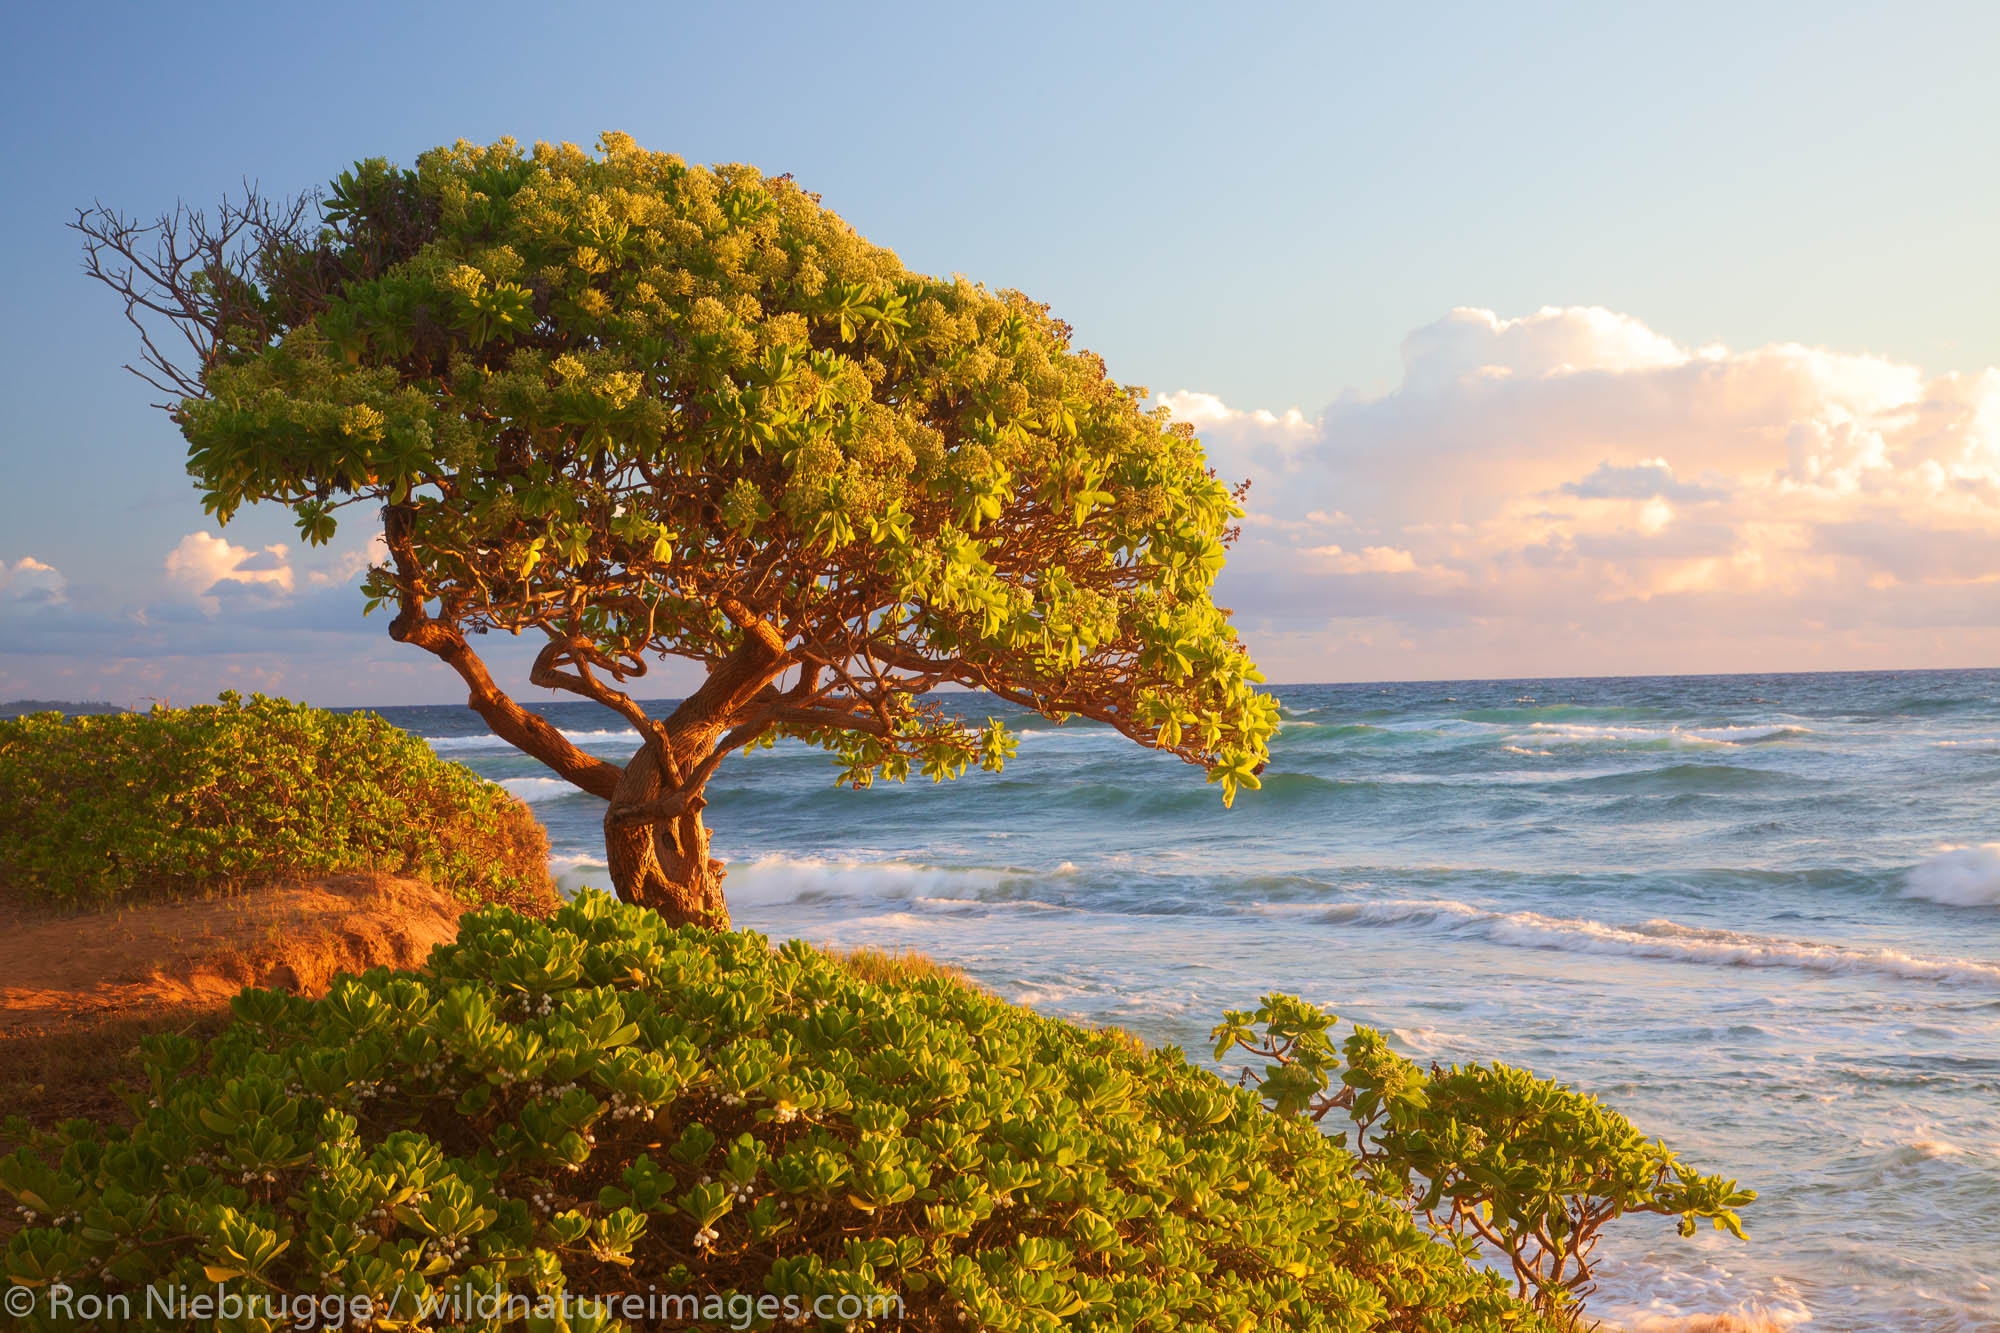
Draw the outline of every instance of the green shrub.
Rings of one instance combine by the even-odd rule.
[[[644,1293],[703,1301],[649,1326],[770,1327],[776,1322],[934,1330],[1138,1329],[1517,1330],[1543,1327],[1494,1274],[1475,1270],[1362,1180],[1343,1147],[1166,1050],[1154,1052],[1031,1013],[935,975],[877,985],[796,941],[773,952],[761,936],[667,927],[656,914],[592,893],[540,921],[494,907],[471,915],[421,972],[342,980],[320,1001],[252,989],[236,999],[234,1025],[210,1043],[156,1037],[129,1132],[78,1122],[0,1162],[0,1184],[32,1217],[4,1254],[12,1283],[134,1296],[126,1327],[146,1327],[144,1289],[221,1287],[278,1306],[296,1296],[363,1297],[406,1318],[440,1296]],[[900,1297],[901,1317],[811,1317],[815,1297]],[[529,1328],[618,1327],[582,1313]]]
[[[1522,1293],[1546,1313],[1577,1310],[1591,1288],[1591,1256],[1603,1225],[1629,1212],[1677,1216],[1681,1235],[1692,1236],[1700,1218],[1743,1238],[1737,1210],[1757,1197],[1732,1180],[1698,1173],[1594,1098],[1504,1064],[1432,1066],[1428,1073],[1390,1049],[1378,1031],[1358,1027],[1342,1044],[1344,1070],[1327,1033],[1336,1017],[1289,995],[1269,995],[1255,1012],[1231,1012],[1214,1032],[1216,1059],[1241,1049],[1274,1061],[1247,1076],[1280,1114],[1318,1122],[1334,1109],[1344,1109],[1354,1124],[1356,1148],[1369,1176],[1384,1194],[1401,1199],[1439,1235],[1456,1240],[1470,1258],[1481,1242],[1504,1255]]]
[[[246,702],[230,691],[215,705],[127,714],[67,717],[48,712],[0,722],[0,882],[52,902],[87,904],[132,897],[232,890],[280,876],[370,869],[421,875],[467,901],[536,902],[549,893],[546,834],[522,803],[464,768],[438,759],[425,743],[370,714],[337,714],[258,695]]]

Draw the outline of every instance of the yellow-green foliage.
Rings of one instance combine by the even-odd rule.
[[[883,986],[899,987],[932,980],[939,980],[972,988],[973,983],[960,969],[938,962],[918,952],[907,950],[888,951],[865,946],[835,954],[837,961],[860,980]]]
[[[285,503],[310,541],[330,539],[343,505],[386,512],[391,556],[368,584],[373,601],[400,610],[399,635],[457,653],[461,630],[540,630],[557,643],[552,661],[618,673],[655,652],[723,663],[754,629],[779,640],[813,679],[788,712],[746,712],[749,739],[794,735],[835,751],[847,782],[1002,764],[1012,738],[924,708],[917,696],[938,679],[991,688],[1047,713],[1085,712],[1205,767],[1226,798],[1256,782],[1277,711],[1210,590],[1241,505],[1210,471],[1195,436],[1069,343],[1069,328],[1021,294],[912,273],[793,183],[740,165],[702,168],[607,133],[595,155],[570,145],[442,147],[405,172],[371,160],[334,182],[319,238],[271,240],[241,283],[201,387],[178,411],[208,508],[224,520],[246,502]],[[433,616],[450,634],[419,633]]]
[[[40,1290],[60,1281],[80,1293],[179,1285],[284,1298],[296,1293],[369,1298],[378,1313],[457,1293],[674,1293],[702,1300],[706,1321],[664,1319],[660,1327],[773,1327],[755,1303],[867,1294],[901,1298],[900,1319],[802,1319],[812,1327],[959,1330],[1538,1330],[1539,1318],[1366,1185],[1341,1146],[1189,1064],[1177,1050],[1150,1052],[1025,1011],[941,977],[878,986],[798,942],[773,951],[761,936],[667,927],[656,914],[592,894],[537,922],[498,908],[475,913],[418,974],[376,972],[337,984],[323,1000],[246,990],[233,1027],[210,1043],[155,1038],[131,1131],[78,1123],[0,1162],[0,1185],[32,1218],[5,1250],[5,1276]]]
[[[1250,1077],[1279,1114],[1317,1121],[1338,1108],[1355,1124],[1355,1143],[1371,1181],[1471,1252],[1481,1243],[1506,1256],[1521,1291],[1548,1312],[1571,1311],[1591,1289],[1591,1255],[1604,1225],[1628,1213],[1676,1216],[1681,1235],[1693,1235],[1700,1220],[1744,1238],[1737,1210],[1757,1197],[1732,1179],[1699,1173],[1595,1098],[1505,1064],[1434,1066],[1427,1072],[1392,1050],[1379,1032],[1358,1026],[1337,1052],[1328,1034],[1336,1016],[1291,996],[1274,993],[1255,1010],[1230,1012],[1212,1034],[1217,1058],[1245,1050],[1274,1062]]]
[[[0,722],[0,881],[45,900],[86,904],[128,897],[235,889],[283,875],[375,870],[421,875],[470,902],[538,900],[547,894],[546,834],[520,802],[458,765],[439,760],[424,742],[370,714],[337,714],[258,695],[246,701],[229,691],[214,705],[81,717],[44,713]]]

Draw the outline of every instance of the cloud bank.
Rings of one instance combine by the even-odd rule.
[[[1160,401],[1198,429],[1221,475],[1251,478],[1250,511],[1218,590],[1273,680],[1304,681],[1985,666],[2000,664],[2000,371],[1931,377],[1909,364],[1788,343],[1746,350],[1681,346],[1629,316],[1598,308],[1550,308],[1516,319],[1459,308],[1405,339],[1401,383],[1379,396],[1343,392],[1316,413],[1228,403],[1214,394],[1181,390]],[[271,689],[333,703],[462,700],[457,679],[426,655],[389,642],[381,616],[363,620],[355,581],[382,554],[379,539],[330,551],[244,545],[198,529],[106,590],[71,577],[33,553],[0,549],[0,696],[206,699],[225,686]],[[492,642],[502,675],[524,677],[529,645]],[[665,665],[647,680],[661,695],[684,691],[690,673]]]
[[[239,546],[211,532],[197,530],[110,588],[73,586],[60,570],[33,556],[0,562],[0,697],[100,699],[127,705],[158,698],[182,704],[210,699],[223,688],[282,692],[338,703],[440,696],[417,670],[418,662],[398,662],[384,633],[384,617],[362,619],[357,577],[380,552],[379,540],[334,552],[311,552],[276,543],[259,548]]]
[[[1401,384],[1383,396],[1340,395],[1316,415],[1244,408],[1189,390],[1160,400],[1199,430],[1220,473],[1253,480],[1243,536],[1221,586],[1273,678],[1299,680],[1939,667],[2000,664],[2000,370],[1936,377],[1882,358],[1790,344],[1743,350],[1681,347],[1631,317],[1598,308],[1548,308],[1517,320],[1460,308],[1405,340]]]
[[[62,574],[51,566],[32,557],[24,556],[10,564],[0,559],[0,604],[12,606],[52,606],[67,601],[67,583]]]

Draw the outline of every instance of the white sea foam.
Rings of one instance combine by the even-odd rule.
[[[531,776],[501,779],[496,784],[520,800],[532,804],[581,794],[580,789],[564,779]]]
[[[1800,737],[1815,734],[1811,729],[1792,724],[1773,724],[1731,725],[1685,729],[1687,734],[1734,744]]]
[[[1967,1154],[1965,1148],[1945,1140],[1932,1138],[1919,1138],[1898,1148],[1894,1153],[1900,1161],[1912,1164],[1917,1162],[1958,1157]]]
[[[825,897],[843,897],[914,900],[928,899],[974,901],[999,891],[1005,883],[1022,879],[1026,872],[991,868],[946,868],[894,860],[796,858],[774,854],[730,865],[725,889],[732,903],[776,904]]]
[[[1443,718],[1406,722],[1382,722],[1370,725],[1382,731],[1405,734],[1425,734],[1467,736],[1489,735],[1506,732],[1511,729],[1503,724],[1456,718]]]
[[[579,856],[552,856],[550,860],[550,869],[560,896],[569,899],[587,887],[609,892],[613,889],[607,866],[602,860]]]
[[[1025,746],[1038,750],[1080,750],[1104,748],[1122,750],[1132,743],[1122,734],[1108,727],[1037,727],[1016,729],[1013,734]]]
[[[1725,725],[1709,727],[1670,727],[1666,728],[1549,722],[1530,723],[1529,729],[1541,743],[1588,744],[1592,743],[1649,744],[1663,742],[1674,747],[1734,747],[1746,744],[1811,735],[1811,730],[1788,724]]]
[[[1326,911],[1322,919],[1335,923],[1386,926],[1440,926],[1512,946],[1604,955],[1617,955],[1709,965],[1753,967],[1787,967],[1828,974],[1857,974],[2000,988],[2000,964],[1967,959],[1924,957],[1886,948],[1858,948],[1688,926],[1665,920],[1652,920],[1633,927],[1526,912],[1491,912],[1452,900],[1389,900],[1337,906]]]
[[[2000,841],[1977,845],[1946,848],[1912,868],[1906,876],[1904,895],[1956,906],[2000,906]]]
[[[1683,1266],[1670,1266],[1649,1258],[1604,1255],[1595,1268],[1597,1288],[1589,1303],[1589,1314],[1626,1333],[1778,1333],[1812,1322],[1812,1314],[1796,1290],[1782,1278],[1760,1279],[1737,1273],[1708,1258],[1692,1258]]]
[[[492,734],[449,737],[423,737],[433,750],[442,753],[475,750],[512,748],[509,743]]]
[[[1474,1038],[1467,1034],[1445,1031],[1425,1026],[1391,1028],[1391,1033],[1409,1053],[1424,1056],[1448,1054],[1461,1059],[1474,1044]]]
[[[1076,910],[1058,904],[1030,898],[983,899],[930,897],[913,897],[912,902],[927,909],[951,912],[1006,910],[1025,912],[1064,912]]]
[[[949,868],[889,859],[791,857],[774,854],[728,864],[725,891],[731,905],[768,907],[831,898],[886,900],[945,915],[972,909],[1055,913],[1074,910],[1040,898],[1020,896],[1019,887],[1049,877],[1015,869],[984,867]],[[551,869],[560,891],[567,896],[587,887],[610,889],[607,867],[601,860],[580,856],[551,858]]]
[[[444,737],[422,737],[436,752],[494,749],[504,750],[513,748],[508,742],[493,734],[485,733],[475,735]],[[587,748],[615,742],[636,744],[638,737],[636,732],[629,728],[586,730],[563,730],[559,733],[573,743]]]

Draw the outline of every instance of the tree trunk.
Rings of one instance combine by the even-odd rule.
[[[715,667],[699,689],[682,701],[619,775],[605,818],[608,863],[615,890],[626,901],[655,909],[670,922],[727,929],[730,921],[722,894],[723,864],[708,855],[709,837],[701,818],[701,788],[726,730],[741,723],[745,709],[785,670],[784,638],[775,628],[740,603],[726,599],[718,605],[744,631],[743,642]]]
[[[675,786],[669,770],[691,772],[703,755],[680,755],[672,765],[664,765],[658,742],[647,742],[623,771],[605,818],[607,861],[614,888],[622,900],[653,909],[673,924],[697,924],[716,929],[728,929],[729,918],[722,894],[723,862],[709,858],[709,835],[701,819],[699,799],[688,812],[650,824],[629,825],[616,822],[614,813],[672,794]]]

